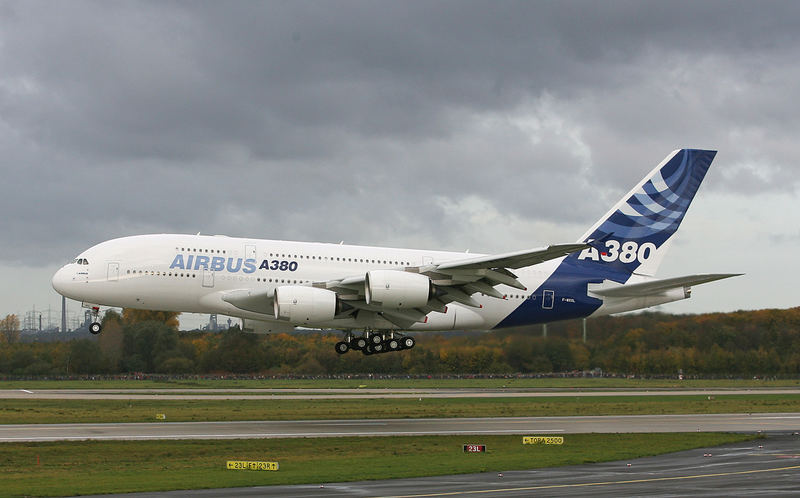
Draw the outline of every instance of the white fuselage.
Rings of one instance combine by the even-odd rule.
[[[256,320],[274,320],[274,316],[242,310],[221,299],[225,293],[241,289],[270,290],[286,285],[303,285],[362,274],[375,269],[399,269],[460,259],[477,254],[333,244],[235,238],[224,236],[162,234],[125,237],[98,244],[81,253],[75,261],[62,267],[53,278],[53,285],[59,293],[76,300],[108,306],[156,310],[222,314]],[[529,297],[526,293],[507,286],[498,286],[498,290],[508,297],[503,300],[477,294],[473,297],[483,306],[476,309],[456,303],[449,304],[445,313],[431,312],[426,322],[413,325],[410,330],[489,330]],[[397,327],[378,316],[359,320],[352,318],[317,324],[321,328],[360,328],[393,329]],[[558,260],[517,271],[521,281],[530,289],[536,289],[558,265]]]

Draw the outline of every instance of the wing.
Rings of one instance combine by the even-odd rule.
[[[402,328],[407,328],[416,322],[424,322],[427,314],[433,311],[445,312],[447,304],[455,302],[472,307],[482,307],[471,295],[478,293],[501,299],[505,296],[494,287],[503,284],[522,290],[526,289],[511,270],[535,265],[546,261],[563,257],[574,252],[581,251],[591,245],[583,243],[553,245],[542,248],[486,256],[474,257],[421,266],[398,268],[397,271],[401,271],[422,274],[430,278],[434,291],[433,296],[424,307],[401,310],[391,310],[368,304],[365,295],[365,275],[361,275],[314,283],[313,286],[335,291],[343,302],[349,305],[337,318],[345,317],[361,310],[378,313],[390,322]]]

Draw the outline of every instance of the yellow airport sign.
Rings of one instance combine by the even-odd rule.
[[[537,444],[552,445],[562,445],[564,442],[564,437],[560,436],[523,436],[523,444],[528,444],[533,445]]]
[[[279,466],[278,462],[254,461],[227,461],[227,470],[248,470],[271,471],[279,471]]]

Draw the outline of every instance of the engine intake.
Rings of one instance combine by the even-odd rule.
[[[392,309],[409,309],[424,306],[430,298],[433,292],[432,283],[427,276],[419,274],[393,270],[375,270],[367,272],[365,280],[365,291],[367,304],[373,304]]]
[[[310,324],[331,321],[337,313],[338,307],[338,300],[335,292],[324,289],[302,286],[282,286],[275,289],[274,304],[274,313],[276,319],[286,318],[293,324]]]

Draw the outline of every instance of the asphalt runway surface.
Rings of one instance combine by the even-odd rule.
[[[800,491],[800,436],[790,434],[770,435],[765,439],[713,448],[703,448],[658,456],[624,461],[523,471],[504,471],[500,469],[487,473],[391,480],[287,486],[279,486],[107,495],[103,497],[147,498],[220,497],[279,497],[294,498],[353,497],[414,498],[487,496],[509,498],[536,496],[561,497],[592,496],[646,496],[650,497],[709,496],[747,497],[756,496],[797,496]]]
[[[92,424],[26,424],[0,425],[0,442],[88,440],[243,439],[262,438],[373,436],[468,435],[603,433],[700,432],[791,432],[800,432],[800,413],[766,413],[762,414],[717,414],[537,417],[389,419],[270,421],[114,423]]]
[[[683,396],[700,395],[705,396],[771,394],[790,395],[800,395],[800,389],[792,388],[764,389],[700,389],[684,390],[680,389],[622,390],[580,390],[576,389],[564,390],[542,390],[518,388],[495,389],[278,389],[41,389],[26,389],[0,390],[0,399],[59,399],[92,400],[109,399],[113,400],[132,399],[189,400],[285,399],[352,399],[471,398],[574,397],[641,396]]]

